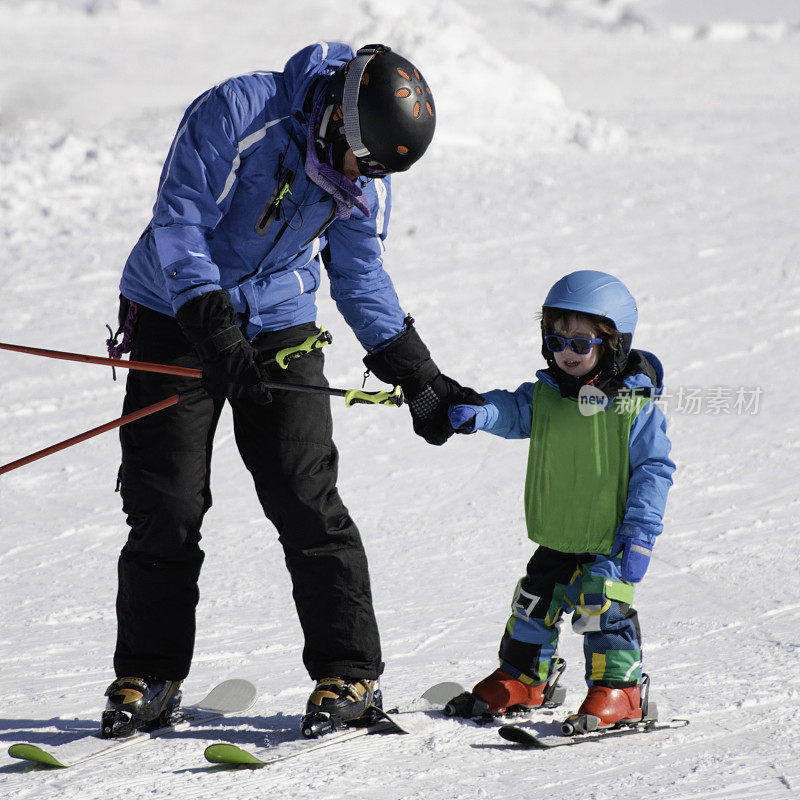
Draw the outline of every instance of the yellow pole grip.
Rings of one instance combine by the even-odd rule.
[[[371,392],[360,390],[348,390],[345,395],[345,401],[347,408],[355,404],[375,404],[395,406],[401,406],[404,401],[402,389],[397,385],[390,391],[385,391]]]

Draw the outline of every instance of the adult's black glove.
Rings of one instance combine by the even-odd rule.
[[[271,402],[272,397],[268,387],[264,383],[264,377],[258,365],[256,352],[243,335],[238,323],[238,317],[227,292],[223,290],[214,290],[195,297],[179,308],[176,316],[184,334],[191,343],[201,360],[203,370],[202,385],[213,398],[248,399],[262,405]]]
[[[486,402],[479,394],[442,374],[431,358],[430,353],[413,326],[413,321],[408,318],[404,332],[387,346],[377,352],[370,353],[363,359],[367,368],[383,381],[401,386],[412,416],[414,431],[429,443],[437,446],[445,443],[454,432],[447,413],[449,406],[462,404],[482,405]]]

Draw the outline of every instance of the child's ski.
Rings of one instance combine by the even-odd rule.
[[[686,727],[690,721],[686,719],[673,719],[667,722],[661,723],[652,720],[636,723],[631,723],[606,729],[599,729],[592,732],[574,736],[549,736],[541,737],[527,729],[516,725],[506,725],[499,728],[498,733],[504,740],[533,749],[550,749],[556,747],[569,746],[591,742],[597,742],[604,739],[630,735]]]
[[[167,734],[232,714],[245,711],[254,704],[257,694],[256,688],[251,682],[241,679],[231,679],[218,684],[203,699],[192,705],[179,709],[171,724],[148,732],[140,731],[123,739],[105,739],[96,734],[85,735],[64,744],[45,747],[29,742],[13,744],[8,749],[9,755],[15,758],[53,767],[70,767]]]

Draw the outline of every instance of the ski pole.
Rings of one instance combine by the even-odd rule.
[[[0,349],[75,362],[93,364],[194,378],[199,378],[203,375],[201,369],[95,356],[4,343],[0,342]],[[374,392],[354,389],[350,390],[311,385],[307,385],[265,380],[262,383],[271,389],[323,394],[344,397],[347,408],[357,404],[372,404],[402,406],[404,399],[401,388],[397,385],[390,391],[380,391]]]
[[[205,390],[199,388],[177,394],[151,405],[131,413],[58,443],[23,457],[0,467],[0,475],[6,473],[57,452],[124,425],[148,415],[202,394]]]
[[[103,357],[10,344],[0,342],[0,349],[75,362],[117,367],[187,377],[198,378],[202,375],[200,370],[192,368],[133,361]]]

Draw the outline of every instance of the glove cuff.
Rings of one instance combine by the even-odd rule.
[[[221,290],[213,290],[191,299],[177,310],[176,318],[185,336],[192,344],[197,345],[232,327],[238,328],[238,316],[231,302],[228,292]]]
[[[238,324],[238,316],[231,303],[229,294],[223,290],[213,290],[192,299],[178,309],[176,317],[186,338],[192,343],[199,358],[204,362],[237,345],[246,341]]]
[[[387,383],[400,384],[406,396],[412,399],[421,393],[425,386],[431,382],[439,373],[439,369],[431,358],[429,351],[414,328],[413,323],[408,323],[403,333],[378,352],[370,352],[362,359],[367,368],[381,380]]]
[[[213,334],[209,337],[201,342],[194,345],[194,348],[199,358],[204,361],[214,357],[243,341],[243,336],[241,330],[236,326],[231,326]]]

